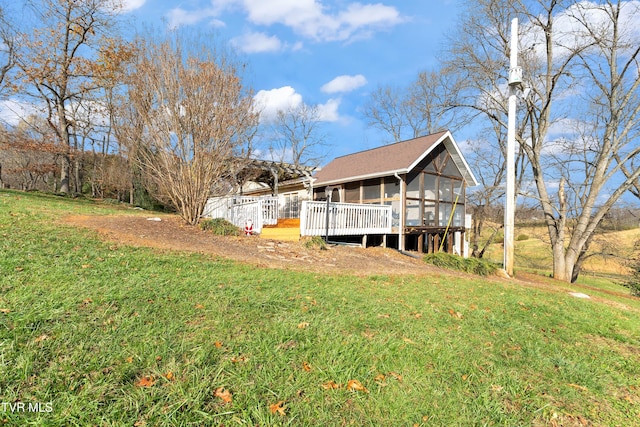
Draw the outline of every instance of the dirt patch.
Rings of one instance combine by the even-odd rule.
[[[152,216],[132,215],[96,216],[84,215],[75,215],[62,218],[64,223],[95,230],[107,240],[137,246],[210,254],[261,267],[335,273],[346,273],[360,275],[393,274],[429,274],[440,270],[425,264],[420,260],[401,254],[393,249],[332,246],[325,250],[307,248],[299,242],[283,242],[259,238],[255,236],[245,237],[216,236],[197,227],[185,225],[177,216],[169,215]],[[148,220],[159,217],[160,221]]]
[[[168,250],[203,253],[234,260],[259,267],[319,272],[333,274],[353,274],[361,276],[378,275],[431,275],[435,274],[465,276],[465,273],[446,271],[426,264],[420,259],[404,255],[393,249],[377,247],[370,248],[331,246],[326,250],[311,249],[298,242],[286,242],[264,239],[255,236],[247,237],[216,236],[197,227],[186,225],[177,215],[109,215],[105,216],[79,215],[68,216],[62,219],[63,223],[95,230],[106,240],[136,246],[150,247]],[[590,292],[597,289],[584,285],[570,285],[545,277],[519,271],[517,278],[513,279],[494,276],[491,280],[539,289],[560,294],[567,294],[571,291],[580,288],[595,301],[626,311],[635,309],[619,302],[602,297],[596,297]],[[624,299],[636,299],[628,294],[599,289],[598,293],[604,293]],[[148,218],[159,218],[161,221],[153,221]]]

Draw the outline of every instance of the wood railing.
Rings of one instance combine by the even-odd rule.
[[[311,201],[303,201],[300,219],[300,231],[302,236],[324,236],[327,232],[327,205],[329,210],[328,214],[328,236],[335,236],[379,234],[390,234],[392,230],[392,207],[387,205],[343,203],[331,203]]]

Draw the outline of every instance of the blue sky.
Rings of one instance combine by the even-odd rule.
[[[419,72],[434,66],[442,49],[445,33],[453,31],[460,11],[457,0],[408,0],[392,2],[388,0],[361,1],[341,0],[186,0],[179,2],[168,0],[127,0],[128,12],[137,27],[143,25],[198,28],[206,32],[214,32],[230,43],[249,65],[248,81],[256,93],[257,100],[263,104],[265,116],[289,105],[305,104],[319,107],[322,112],[326,137],[330,149],[326,162],[336,156],[378,146],[389,140],[387,136],[367,127],[360,111],[370,92],[380,85],[407,85]]]

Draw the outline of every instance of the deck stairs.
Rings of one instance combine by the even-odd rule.
[[[271,226],[264,226],[260,235],[260,238],[284,241],[299,241],[300,237],[300,218],[286,218],[284,219],[278,219],[278,224]]]

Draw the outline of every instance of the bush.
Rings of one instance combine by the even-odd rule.
[[[636,256],[631,259],[631,267],[632,273],[628,280],[622,284],[630,289],[630,295],[640,297],[640,240],[635,242],[634,248],[638,251]]]
[[[200,220],[199,226],[202,230],[209,231],[216,235],[229,236],[240,236],[242,233],[240,229],[228,221],[222,218],[213,218],[215,219],[210,219]]]
[[[304,247],[308,249],[312,249],[327,250],[327,246],[325,241],[322,237],[318,236],[314,236],[312,237],[304,240],[303,243]]]
[[[516,241],[522,241],[529,240],[529,236],[526,234],[521,234],[517,236]]]
[[[463,258],[459,256],[445,253],[426,254],[423,259],[427,263],[443,268],[461,271],[482,276],[486,276],[494,273],[499,269],[498,265],[482,259],[472,258]]]

